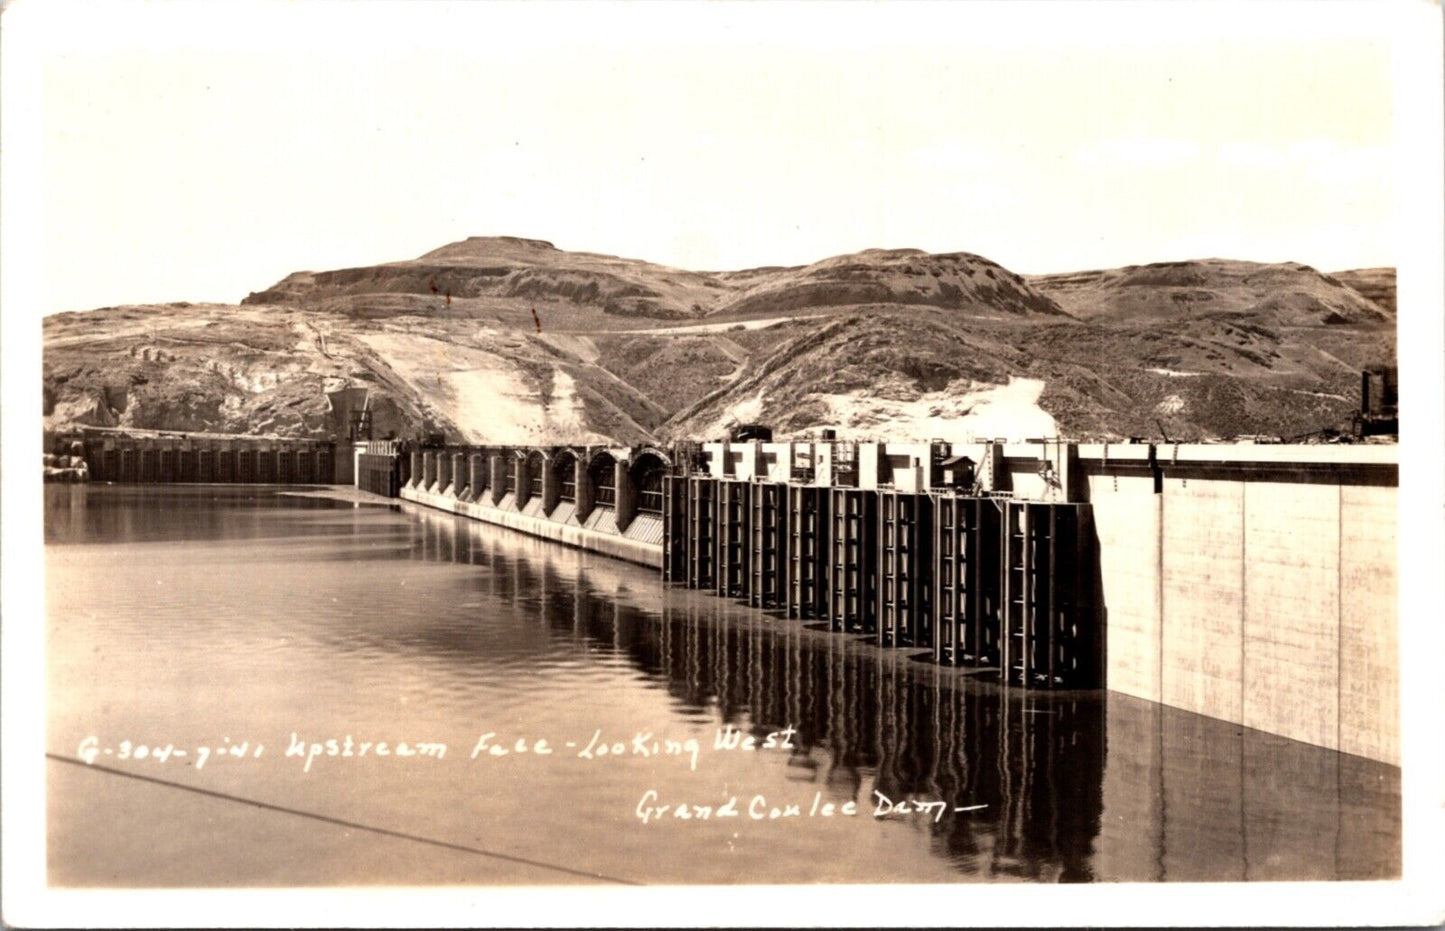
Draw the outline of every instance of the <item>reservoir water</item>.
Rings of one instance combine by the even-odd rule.
[[[493,884],[1387,879],[1400,873],[1399,769],[1111,693],[1027,693],[917,660],[915,650],[886,650],[706,595],[663,586],[656,572],[411,505],[385,506],[266,486],[47,486],[46,495],[48,866],[51,883],[70,886],[236,886]]]

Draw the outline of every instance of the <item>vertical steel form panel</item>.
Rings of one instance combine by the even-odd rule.
[[[327,484],[335,483],[336,479],[334,446],[329,445],[318,448],[318,469],[320,481]]]
[[[750,521],[751,541],[751,576],[749,588],[750,603],[755,607],[769,609],[786,607],[788,599],[786,553],[788,539],[786,485],[774,482],[760,482],[752,484]]]
[[[688,478],[681,476],[668,475],[663,478],[663,550],[662,577],[665,582],[687,582],[689,561]]]
[[[191,448],[181,448],[177,454],[176,481],[184,483],[192,483],[197,481],[196,454],[195,450]]]
[[[258,472],[257,463],[257,458],[259,454],[256,450],[238,448],[235,452],[236,464],[233,479],[236,483],[252,483],[256,481]]]
[[[694,475],[688,478],[688,496],[687,519],[689,528],[687,584],[690,589],[712,589],[716,587],[716,565],[717,479]]]
[[[877,557],[878,561],[877,610],[878,642],[882,645],[931,646],[933,641],[931,604],[932,596],[928,582],[932,566],[932,501],[929,495],[894,491],[881,491],[878,495]]]
[[[1080,571],[1083,563],[1078,557],[1084,546],[1080,505],[1038,502],[1014,501],[1005,505],[1002,576],[1005,602],[1003,650],[1003,669],[1007,683],[1040,688],[1080,688],[1096,686],[1097,665],[1093,660],[1094,626],[1087,577]]]
[[[277,483],[288,484],[294,481],[293,469],[294,457],[289,449],[282,449],[275,452],[276,470],[275,479]]]
[[[828,540],[828,489],[820,487],[790,484],[787,488],[788,507],[787,522],[788,539],[786,556],[788,616],[793,619],[812,619],[825,616],[828,604],[827,587],[829,551]]]
[[[749,525],[752,484],[746,481],[736,480],[721,480],[718,485],[717,516],[717,592],[719,596],[741,598],[748,597],[752,551]]]
[[[877,520],[877,495],[875,491],[841,487],[829,488],[830,498],[829,509],[831,526],[828,607],[830,625],[836,631],[872,633],[875,629],[876,587],[875,535]]]
[[[274,484],[278,479],[279,452],[271,448],[260,450],[258,460],[257,480],[264,484]]]
[[[934,500],[934,659],[945,664],[1000,669],[1001,591],[1000,558],[1001,550],[1001,526],[1000,503],[986,498],[941,495]]]

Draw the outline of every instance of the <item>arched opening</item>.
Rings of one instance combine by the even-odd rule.
[[[666,461],[659,455],[649,452],[644,452],[637,457],[630,467],[629,474],[637,493],[637,512],[661,516],[663,512],[663,481],[668,469]]]
[[[528,481],[527,494],[527,500],[541,499],[543,495],[544,476],[547,465],[544,454],[538,450],[534,450],[526,456],[526,473]]]
[[[554,474],[554,478],[559,489],[559,501],[575,502],[577,489],[576,474],[577,455],[571,450],[562,450],[553,457],[552,467]]]
[[[613,508],[616,504],[616,487],[615,458],[607,452],[599,452],[592,460],[588,468],[593,487],[593,499],[596,506]]]

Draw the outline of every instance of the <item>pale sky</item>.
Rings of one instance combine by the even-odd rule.
[[[1396,263],[1391,41],[1399,26],[1379,4],[871,4],[737,5],[402,4],[398,3],[162,4],[59,8],[44,30],[39,84],[45,311],[147,301],[236,301],[292,272],[406,259],[471,234],[547,238],[560,248],[611,253],[699,270],[800,263],[873,246],[976,252],[1024,274],[1209,256],[1308,263],[1326,270]]]

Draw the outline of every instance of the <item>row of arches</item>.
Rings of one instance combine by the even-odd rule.
[[[624,461],[605,448],[590,451],[564,447],[550,450],[509,448],[466,451],[452,449],[418,452],[418,458],[435,457],[429,467],[416,462],[414,472],[424,486],[443,478],[459,494],[466,488],[469,497],[478,501],[489,488],[496,503],[511,493],[518,509],[534,499],[542,500],[549,512],[562,502],[578,505],[579,489],[586,486],[587,508],[619,508],[619,481],[624,483],[626,510],[636,514],[663,515],[664,481],[672,466],[668,455],[650,446],[635,451]]]

